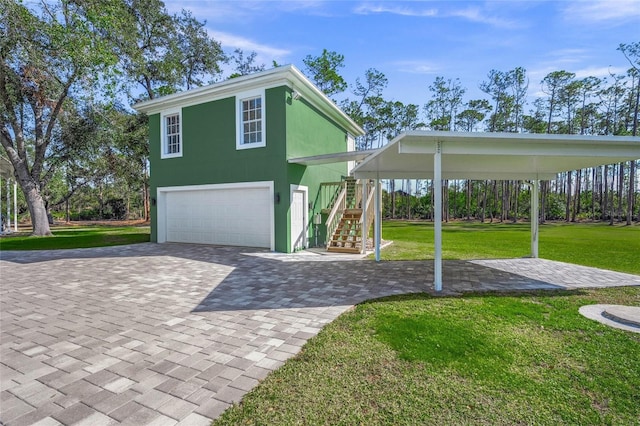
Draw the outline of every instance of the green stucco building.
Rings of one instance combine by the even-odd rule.
[[[308,166],[288,163],[288,159],[353,151],[355,137],[364,133],[360,128],[297,69],[290,65],[139,103],[134,108],[149,115],[150,142],[152,242],[179,242],[262,247],[281,252],[291,252],[309,246],[313,231],[313,216],[325,208],[319,188],[323,182],[339,182],[349,174],[349,163],[343,162]]]

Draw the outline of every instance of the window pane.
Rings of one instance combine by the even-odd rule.
[[[262,103],[262,98],[260,96],[248,99],[241,100],[242,126],[242,133],[241,144],[248,144],[260,142],[262,141],[262,136],[261,132],[262,126],[262,111],[261,107]]]
[[[165,133],[166,138],[165,143],[164,152],[168,154],[173,154],[180,153],[180,118],[178,114],[174,114],[165,117]]]

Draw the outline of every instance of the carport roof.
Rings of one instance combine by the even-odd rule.
[[[555,179],[558,172],[640,159],[640,137],[494,133],[476,133],[412,131],[400,135],[383,148],[368,157],[352,170],[356,178],[415,179],[433,179],[435,187],[440,187],[443,179],[483,179],[532,180],[531,203],[531,217],[538,218],[538,179]],[[442,288],[442,191],[434,191],[434,288],[439,292]],[[376,260],[380,259],[380,188],[376,196],[376,228],[375,236]],[[532,257],[538,257],[538,220],[532,220]]]
[[[355,178],[412,179],[430,179],[434,177],[434,155],[439,148],[442,156],[442,179],[554,179],[559,172],[640,159],[640,137],[565,135],[501,133],[416,131],[410,131],[400,135],[383,148],[370,155],[354,169]]]

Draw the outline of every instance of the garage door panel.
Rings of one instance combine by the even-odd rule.
[[[166,240],[174,242],[198,243],[262,247],[271,248],[271,190],[267,187],[250,188],[238,188],[173,191],[166,191],[165,206]]]

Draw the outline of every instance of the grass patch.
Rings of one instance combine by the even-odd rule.
[[[611,226],[604,224],[583,224],[549,223],[540,226],[539,245],[539,256],[548,259],[630,273],[640,274],[640,263],[637,256],[640,251],[640,226]],[[530,224],[487,224],[467,222],[453,222],[443,224],[443,259],[516,258],[530,255]],[[395,242],[380,253],[383,260],[416,260],[433,259],[433,222],[424,222],[387,221],[383,223],[383,238]]]
[[[0,238],[0,250],[48,250],[110,246],[149,242],[150,238],[150,230],[148,226],[132,227],[93,226],[84,228],[70,227],[52,228],[53,236],[49,237],[37,237],[25,235],[13,235]]]
[[[226,411],[213,425],[312,424],[475,424],[489,425],[541,424],[637,424],[640,417],[640,335],[611,328],[581,316],[577,308],[588,303],[613,303],[640,304],[640,288],[614,288],[573,292],[543,292],[512,294],[488,294],[446,298],[419,294],[392,297],[363,303],[330,324],[306,344],[298,355],[269,376],[237,405]]]

